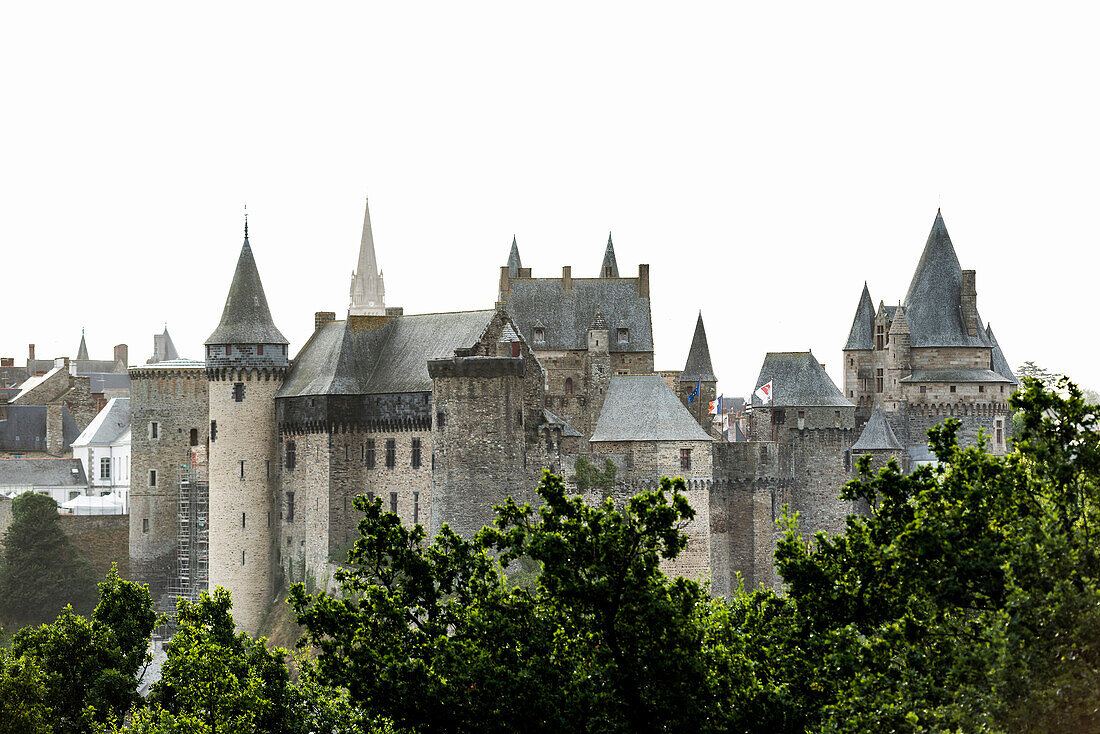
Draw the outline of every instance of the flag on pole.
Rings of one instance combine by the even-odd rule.
[[[770,404],[772,399],[773,387],[773,382],[769,380],[769,382],[757,389],[754,394],[757,397],[765,404]]]
[[[722,396],[719,396],[716,400],[710,401],[709,406],[709,414],[714,415],[722,415]]]
[[[700,391],[701,379],[697,384],[697,385],[694,391],[689,395],[688,402],[692,404],[698,396]]]

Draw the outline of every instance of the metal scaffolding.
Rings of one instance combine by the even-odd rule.
[[[179,487],[176,567],[174,577],[169,589],[173,613],[176,598],[181,597],[193,602],[198,600],[199,595],[208,588],[209,574],[209,544],[208,533],[209,487],[206,463],[193,453],[190,462],[179,464]]]

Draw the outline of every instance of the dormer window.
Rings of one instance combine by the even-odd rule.
[[[536,326],[533,331],[533,337],[534,341],[539,342],[545,342],[545,331],[544,327]]]
[[[629,330],[626,328],[617,328],[617,339],[618,343],[623,344],[628,343],[629,339]]]
[[[876,349],[880,350],[884,349],[885,343],[885,327],[881,324],[876,327]]]

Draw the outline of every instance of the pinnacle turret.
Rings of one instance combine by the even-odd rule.
[[[365,205],[364,219],[357,270],[353,272],[350,289],[349,315],[385,315],[385,305],[384,300],[385,292],[383,278],[377,264],[369,211],[369,201]]]
[[[847,342],[844,348],[846,350],[873,350],[873,339],[875,310],[866,281],[865,282],[853,321]]]
[[[82,328],[82,334],[76,358],[78,360],[89,360],[89,354],[85,339],[84,331]]]
[[[610,231],[601,267],[600,278],[617,278],[619,275],[612,239]]]
[[[243,243],[219,325],[206,341],[207,345],[261,344],[275,345],[287,345],[288,341],[274,325],[250,244],[246,237]]]
[[[507,263],[510,278],[518,278],[522,265],[516,239],[514,235]]]
[[[588,331],[599,330],[608,330],[608,326],[606,321],[598,304],[597,304],[592,324],[591,324]]]
[[[714,373],[705,329],[700,311],[698,316],[694,334],[685,365],[680,377],[681,382],[716,382],[717,378]]]

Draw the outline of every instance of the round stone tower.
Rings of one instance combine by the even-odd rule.
[[[274,542],[278,526],[274,492],[278,471],[274,396],[283,381],[288,364],[288,341],[274,325],[248,239],[247,224],[244,241],[219,326],[206,341],[206,370],[209,383],[210,454],[209,459],[209,588],[221,585],[232,592],[234,620],[239,628],[254,634],[275,592]]]

